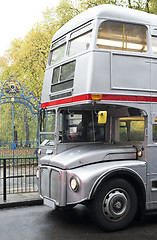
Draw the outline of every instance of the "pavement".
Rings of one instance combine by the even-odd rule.
[[[30,193],[25,193],[11,194],[7,194],[7,198],[5,202],[3,199],[3,195],[0,195],[0,209],[5,208],[15,207],[24,206],[43,205],[41,204],[43,204],[43,200],[39,198],[38,192],[34,192]]]

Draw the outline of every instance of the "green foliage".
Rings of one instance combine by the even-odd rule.
[[[72,1],[62,0],[59,5],[56,9],[56,13],[58,20],[58,27],[61,27],[62,26],[68,21],[75,16],[80,13],[79,9],[75,8],[73,5]]]
[[[157,14],[157,1],[155,0],[151,0],[147,2],[149,2],[149,4],[148,5],[151,13],[156,14]]]
[[[95,1],[90,0],[86,0],[83,2],[82,0],[82,6],[84,10],[85,10],[92,7],[104,4],[109,4],[120,5],[119,1],[115,0],[93,0]]]
[[[42,80],[44,76],[45,66],[46,68],[46,63],[48,55],[48,50],[50,46],[50,37],[48,33],[44,31],[43,31],[41,27],[37,25],[36,27],[35,27],[26,35],[24,40],[15,39],[11,44],[11,47],[8,51],[6,57],[9,64],[8,65],[4,70],[3,68],[2,77],[4,79],[8,79],[11,74],[12,74],[17,77],[17,78],[21,83],[25,83],[30,89],[30,90],[34,92],[35,96],[39,98],[41,92],[42,84]]]
[[[82,5],[84,9],[87,9],[91,7],[97,6],[103,4],[112,4],[120,6],[124,6],[130,8],[139,10],[147,12],[156,14],[157,12],[157,1],[155,0],[93,0],[84,0],[86,1],[82,2]]]

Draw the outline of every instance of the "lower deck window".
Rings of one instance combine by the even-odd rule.
[[[120,118],[119,121],[119,141],[144,141],[144,117],[131,117],[127,118]]]
[[[49,110],[41,109],[40,114],[40,144],[44,146],[45,145],[53,146],[54,144],[54,140],[55,124],[56,114],[55,110]]]

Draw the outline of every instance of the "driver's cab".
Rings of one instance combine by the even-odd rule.
[[[112,105],[107,105],[102,107],[100,106],[93,108],[88,106],[88,109],[85,107],[80,108],[76,107],[72,107],[48,110],[46,109],[41,111],[40,118],[40,143],[41,148],[48,149],[50,148],[53,149],[53,153],[58,153],[67,149],[83,144],[97,144],[101,143],[106,144],[131,145],[139,146],[144,148],[146,144],[145,127],[146,129],[146,113],[139,109],[124,106]]]

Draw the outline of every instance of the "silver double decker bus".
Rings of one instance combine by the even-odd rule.
[[[43,84],[40,114],[40,137],[39,164],[37,170],[37,181],[40,195],[45,204],[55,209],[71,207],[81,203],[90,209],[91,216],[102,229],[109,231],[125,228],[136,216],[157,211],[157,16],[135,10],[109,5],[100,5],[79,14],[59,29],[53,37]]]

